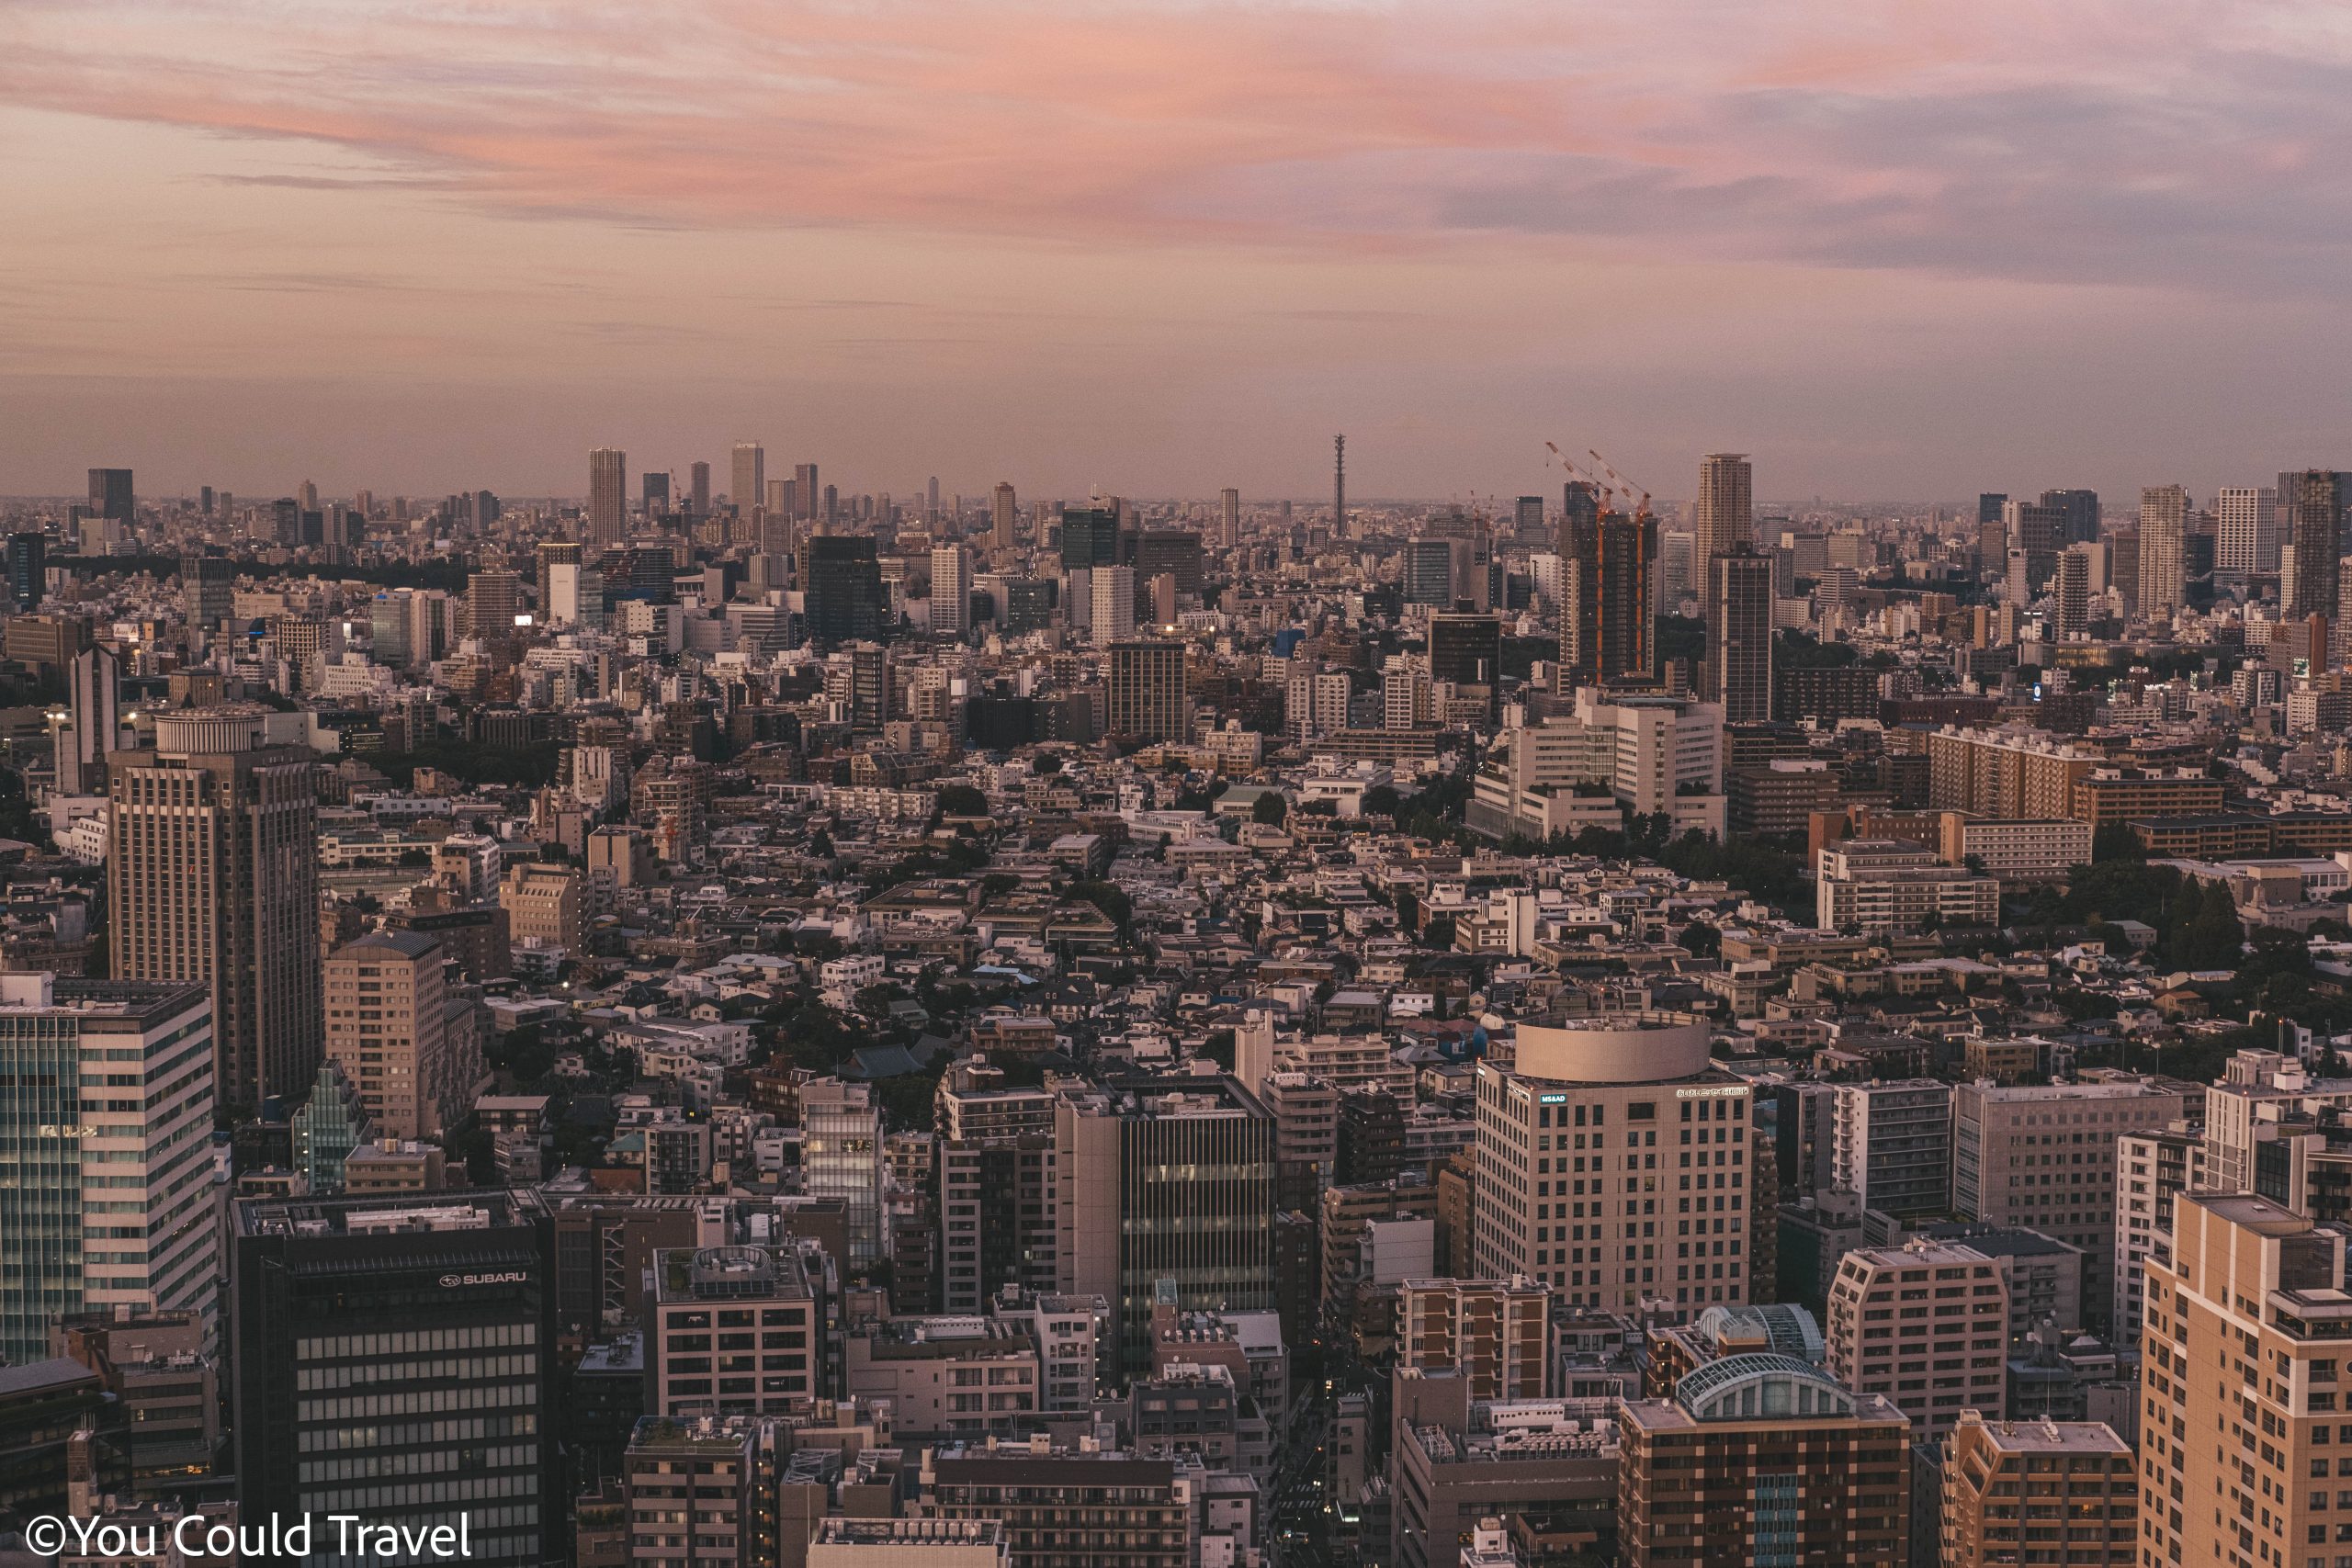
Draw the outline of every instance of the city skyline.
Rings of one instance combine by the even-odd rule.
[[[1329,433],[1349,433],[1351,494],[1399,497],[1543,491],[1542,440],[1600,446],[1664,496],[1704,451],[1756,452],[1759,494],[1861,499],[2075,484],[2114,495],[2179,480],[2199,495],[2286,467],[2329,463],[2350,418],[2334,372],[2346,331],[2326,295],[2352,223],[2324,167],[2352,47],[2317,7],[2143,7],[2120,29],[2095,8],[1974,7],[1964,17],[1858,18],[1819,8],[1216,6],[596,8],[361,5],[299,17],[226,0],[196,25],[153,3],[12,6],[0,21],[13,229],[0,276],[17,324],[0,372],[0,491],[51,493],[92,461],[126,461],[167,487],[424,489],[457,481],[524,493],[571,492],[582,451],[612,446],[679,468],[747,434],[843,474],[941,471],[1037,492],[1328,494]]]

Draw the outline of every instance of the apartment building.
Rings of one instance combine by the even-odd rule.
[[[1915,1241],[1902,1247],[1860,1248],[1845,1254],[1831,1287],[1824,1321],[1828,1371],[1842,1384],[1860,1393],[1883,1395],[1909,1419],[1918,1438],[1940,1438],[1966,1408],[1998,1415],[2005,1411],[2005,1377],[2009,1311],[2006,1269],[2002,1262],[1967,1246]]]
[[[1946,1438],[1943,1459],[1939,1562],[1945,1568],[2004,1568],[2026,1562],[2058,1568],[2127,1568],[2134,1562],[2139,1501],[2134,1451],[2105,1423],[1992,1420],[1969,1409]]]

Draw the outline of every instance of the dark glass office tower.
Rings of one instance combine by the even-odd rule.
[[[486,1190],[389,1194],[363,1198],[241,1201],[234,1205],[232,1306],[235,1443],[242,1517],[249,1520],[305,1515],[357,1514],[365,1522],[417,1528],[466,1521],[471,1562],[533,1568],[563,1556],[567,1526],[549,1415],[554,1317],[553,1226],[539,1199],[527,1191]]]
[[[804,542],[805,562],[802,577],[809,638],[823,645],[886,636],[879,566],[875,539],[869,536],[811,536]]]

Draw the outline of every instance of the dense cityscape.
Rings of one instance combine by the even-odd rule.
[[[1657,500],[1595,452],[1535,451],[1544,492],[1456,505],[1353,498],[1340,439],[1328,496],[1168,500],[847,488],[751,440],[673,471],[590,452],[584,498],[141,492],[130,468],[90,468],[85,496],[6,501],[0,793],[0,1558],[70,1562],[468,1560],[596,1568],[1663,1568],[1663,1564],[2167,1564],[2340,1568],[2352,1562],[2352,1409],[2335,1391],[2352,1322],[2352,688],[2345,679],[2352,472],[2300,469],[2204,497],[2177,485],[1900,506],[1760,503],[1747,455],[1695,455],[1687,501]]]

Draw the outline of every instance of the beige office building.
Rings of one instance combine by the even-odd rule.
[[[1555,1027],[1521,1024],[1510,1067],[1487,1058],[1477,1065],[1474,1260],[1482,1278],[1523,1276],[1548,1283],[1570,1304],[1627,1313],[1648,1307],[1695,1311],[1708,1304],[1747,1303],[1749,1279],[1749,1085],[1711,1066],[1709,1025],[1685,1014],[1652,1012],[1590,1017]]]
[[[266,709],[235,705],[157,715],[152,749],[110,753],[107,883],[112,976],[120,980],[200,981],[211,990],[218,1099],[250,1114],[270,1095],[301,1096],[315,1076],[321,1054],[321,992],[312,754],[305,747],[270,744]]]
[[[1939,1562],[1945,1568],[2005,1568],[2027,1562],[2054,1568],[2128,1568],[2134,1561],[2138,1501],[2133,1451],[2109,1427],[2098,1422],[1993,1421],[1973,1410],[1964,1411],[1945,1442]]]

